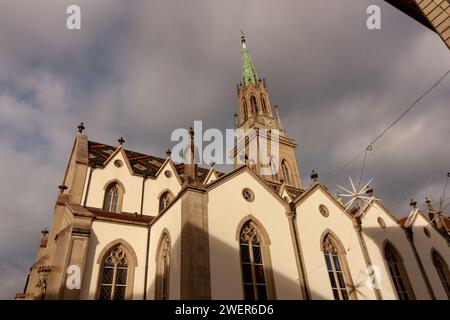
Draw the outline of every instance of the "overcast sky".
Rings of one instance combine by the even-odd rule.
[[[249,48],[259,75],[266,78],[273,104],[279,104],[288,135],[298,142],[298,158],[305,184],[309,185],[309,172],[315,169],[323,182],[362,149],[450,67],[449,51],[437,35],[381,0],[290,0],[218,1],[70,0],[0,0],[0,216],[0,298],[10,299],[23,288],[28,270],[35,258],[41,229],[50,225],[58,187],[62,180],[78,124],[83,120],[90,140],[116,145],[118,136],[124,135],[127,149],[163,156],[170,143],[172,129],[191,126],[194,120],[203,120],[203,128],[233,128],[233,114],[237,109],[235,86],[241,77],[240,29],[245,31]],[[368,155],[364,181],[374,176],[375,193],[397,217],[407,215],[409,208],[407,198],[413,195],[422,205],[425,196],[440,197],[445,175],[450,169],[450,76],[382,138]],[[362,161],[361,157],[326,185],[335,193],[337,184],[348,185],[348,176],[358,179]],[[81,31],[66,30],[66,7],[77,3],[82,9]],[[381,6],[381,30],[368,30],[366,9],[371,3]]]

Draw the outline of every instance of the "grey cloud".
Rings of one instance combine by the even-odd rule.
[[[448,50],[438,36],[382,1],[375,1],[382,9],[382,31],[370,31],[365,28],[366,7],[374,1],[362,0],[318,1],[310,0],[254,1],[161,1],[77,0],[82,10],[82,31],[65,30],[65,8],[74,1],[40,0],[39,5],[27,0],[0,1],[0,175],[0,209],[3,225],[0,234],[0,279],[7,284],[0,289],[0,298],[11,298],[23,288],[27,270],[33,261],[40,229],[49,226],[58,185],[62,180],[67,159],[72,146],[76,125],[84,120],[90,139],[114,144],[120,135],[125,136],[127,148],[162,155],[170,143],[170,134],[174,128],[191,126],[194,120],[204,120],[204,127],[231,128],[236,110],[235,87],[241,76],[239,30],[245,31],[249,48],[259,74],[268,80],[272,104],[279,103],[287,131],[299,144],[298,156],[306,185],[311,169],[318,170],[322,181],[360,150],[450,66]],[[382,139],[368,156],[365,180],[373,176],[375,192],[397,216],[404,216],[409,208],[404,198],[414,193],[420,202],[429,194],[440,196],[445,172],[449,171],[449,120],[450,78],[446,80]],[[327,185],[334,193],[336,184],[347,184],[348,175],[357,179],[361,165],[361,158]]]

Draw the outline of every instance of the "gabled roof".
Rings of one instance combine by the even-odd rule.
[[[145,174],[151,177],[155,177],[157,173],[166,161],[166,159],[124,149],[126,155],[134,174],[143,176]],[[102,167],[104,166],[106,162],[118,148],[106,144],[90,141],[88,143],[89,165],[96,165]],[[198,181],[203,182],[209,172],[208,168],[197,167],[197,177]],[[184,180],[184,171],[185,167],[184,164],[174,164],[177,172],[181,179]],[[219,177],[223,175],[223,173],[216,171]]]

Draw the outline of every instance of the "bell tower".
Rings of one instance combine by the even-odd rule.
[[[302,187],[300,171],[298,167],[295,153],[296,145],[295,141],[287,137],[283,126],[278,106],[276,105],[272,108],[268,89],[265,79],[260,78],[257,73],[248,49],[246,43],[245,35],[241,32],[242,58],[242,80],[237,86],[237,97],[239,109],[239,115],[235,113],[235,125],[236,129],[242,129],[243,132],[252,132],[255,134],[249,134],[245,140],[238,144],[233,154],[234,164],[235,168],[244,162],[249,165],[249,167],[268,181],[277,184],[282,184],[297,189],[301,189]],[[258,155],[261,152],[259,143],[262,137],[266,138],[268,149],[275,142],[274,139],[278,140],[279,155],[270,159],[270,173],[265,174],[261,174],[261,169],[263,165],[259,160],[259,155],[256,161],[249,159],[248,148],[254,138],[258,149]],[[238,155],[245,147],[245,159],[238,162]]]

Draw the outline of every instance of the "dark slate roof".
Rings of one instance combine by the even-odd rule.
[[[136,152],[124,149],[124,151],[131,166],[134,174],[141,175],[147,174],[146,175],[154,177],[166,160],[162,158]],[[89,164],[103,167],[106,161],[117,149],[117,147],[91,141],[88,141]],[[197,167],[197,180],[203,182],[209,171],[207,168]],[[182,180],[184,179],[184,164],[176,164],[175,167]],[[216,172],[220,176],[224,173]]]

